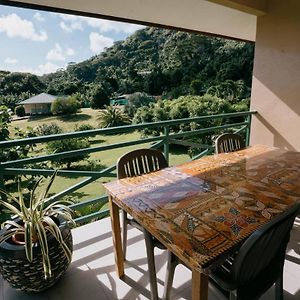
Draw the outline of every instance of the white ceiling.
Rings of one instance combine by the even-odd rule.
[[[38,6],[47,7],[47,9],[61,9],[79,13],[92,14],[99,17],[116,18],[144,24],[155,24],[196,31],[246,40],[255,41],[256,29],[256,16],[204,0],[120,0],[38,0],[17,0],[13,1],[5,0],[0,0],[0,3],[5,4],[21,5],[26,4],[34,7]]]

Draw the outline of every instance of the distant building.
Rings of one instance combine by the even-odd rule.
[[[40,94],[32,97],[19,103],[19,104],[24,106],[25,112],[25,114],[29,115],[44,114],[50,114],[51,112],[51,105],[57,97],[46,93],[42,93]]]
[[[128,103],[128,99],[130,95],[131,94],[123,94],[125,95],[121,95],[114,98],[115,99],[110,99],[110,105],[121,105],[119,106],[127,105]]]

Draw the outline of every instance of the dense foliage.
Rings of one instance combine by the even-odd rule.
[[[157,122],[172,119],[190,118],[208,115],[236,112],[246,110],[249,106],[249,100],[244,100],[237,104],[231,104],[229,101],[207,94],[203,96],[182,96],[175,100],[161,100],[155,103],[151,103],[149,106],[139,107],[133,119],[133,123],[137,123]],[[199,123],[190,122],[190,123],[172,127],[171,130],[176,132],[179,131],[185,131],[220,125],[223,119],[218,119],[213,121],[210,120]],[[143,134],[159,134],[161,130],[159,129],[145,129]],[[210,143],[211,136],[206,135],[206,142]]]

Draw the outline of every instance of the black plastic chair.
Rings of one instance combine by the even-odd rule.
[[[217,154],[221,153],[225,153],[232,152],[246,148],[245,147],[245,142],[243,138],[240,135],[236,134],[229,133],[224,133],[217,138],[215,142],[215,151]]]
[[[221,288],[229,293],[230,300],[253,300],[257,299],[271,287],[275,282],[275,300],[283,300],[283,270],[287,245],[289,241],[291,231],[295,218],[299,212],[300,204],[298,203],[254,232],[242,245],[234,256],[230,257],[221,265],[210,271],[210,278]],[[167,272],[165,283],[164,300],[169,299],[175,267],[179,262],[177,258],[169,252]]]
[[[117,163],[117,175],[119,179],[130,177],[138,176],[162,169],[168,167],[168,164],[164,156],[160,151],[152,149],[139,149],[127,153],[120,158]],[[126,259],[127,237],[127,225],[129,224],[143,232],[145,240],[147,256],[148,268],[149,272],[151,293],[151,298],[154,300],[158,299],[157,286],[156,274],[154,256],[154,247],[157,247],[161,249],[167,249],[144,228],[136,221],[133,219],[128,217],[127,213],[122,209],[123,219],[123,251],[124,259]]]

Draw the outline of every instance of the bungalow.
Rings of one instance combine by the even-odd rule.
[[[19,104],[24,106],[25,110],[25,114],[33,115],[38,114],[50,114],[51,112],[51,105],[57,97],[46,93],[42,93],[40,94],[32,97],[19,103]]]

